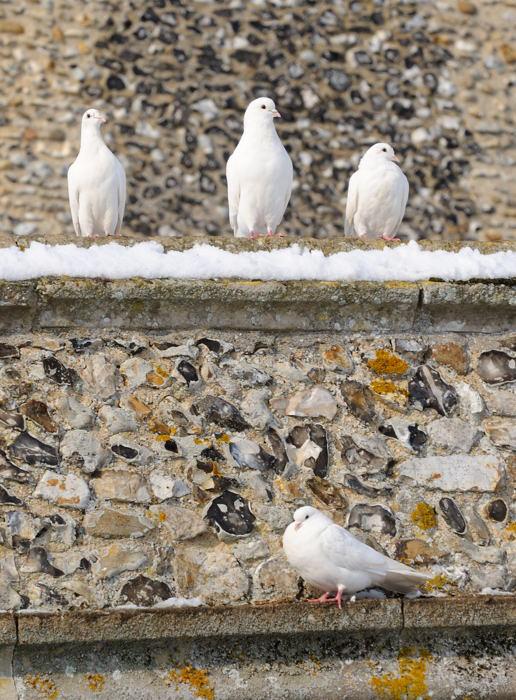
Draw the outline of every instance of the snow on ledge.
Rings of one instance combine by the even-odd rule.
[[[353,250],[325,256],[323,252],[295,244],[288,248],[265,251],[233,253],[208,244],[195,245],[186,251],[165,251],[161,244],[150,241],[128,246],[112,243],[84,248],[71,244],[54,246],[37,242],[22,250],[15,246],[0,250],[0,280],[18,281],[50,276],[66,276],[79,278],[126,279],[136,277],[151,279],[206,279],[229,278],[259,280],[386,281],[416,281],[436,278],[447,281],[465,281],[471,279],[503,279],[516,278],[516,251],[507,251],[485,254],[468,247],[456,252],[424,250],[415,242],[379,250]]]

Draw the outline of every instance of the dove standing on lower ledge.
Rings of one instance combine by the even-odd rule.
[[[283,536],[283,548],[289,563],[309,584],[325,592],[323,596],[309,602],[336,602],[340,609],[343,594],[352,595],[361,590],[378,586],[388,590],[403,593],[415,592],[430,577],[384,555],[363,543],[320,511],[310,506],[305,506],[296,510],[293,522],[287,527]],[[331,599],[330,592],[336,592],[336,596]]]
[[[378,236],[387,241],[399,241],[395,236],[403,219],[408,198],[409,188],[408,180],[398,165],[398,160],[391,146],[385,143],[377,143],[368,149],[360,161],[358,169],[351,177],[349,183],[345,219],[345,235],[349,236],[354,233],[360,237],[367,236]]]
[[[228,160],[226,170],[230,224],[236,237],[255,237],[261,234],[274,235],[282,219],[291,195],[293,176],[292,162],[277,133],[273,120],[280,116],[272,99],[262,97],[254,100],[247,107],[244,118],[244,132],[235,150]]]
[[[74,229],[77,235],[87,237],[99,235],[118,235],[121,230],[126,198],[126,177],[122,164],[106,145],[101,134],[101,127],[107,120],[103,113],[95,109],[89,109],[83,115],[81,125],[81,140],[79,154],[68,170],[68,188],[70,205]]]

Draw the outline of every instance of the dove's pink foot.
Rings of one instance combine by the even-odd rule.
[[[273,231],[270,227],[267,227],[267,236],[269,237],[273,237],[275,235]]]
[[[401,239],[400,239],[396,237],[391,237],[386,234],[382,234],[379,238],[389,242],[400,242]]]
[[[253,230],[251,230],[250,235],[249,237],[254,240],[255,239],[259,238],[260,234],[260,233]]]

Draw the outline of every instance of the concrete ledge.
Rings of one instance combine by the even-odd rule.
[[[424,598],[411,601],[402,599],[362,600],[346,605],[341,612],[336,608],[322,605],[314,606],[302,603],[270,604],[254,606],[242,606],[154,609],[118,609],[98,611],[69,611],[61,613],[17,613],[0,616],[0,644],[35,645],[124,641],[155,640],[171,638],[182,639],[221,637],[253,637],[262,635],[285,636],[342,632],[354,633],[456,628],[464,631],[471,628],[512,627],[516,625],[516,596],[465,596],[458,598]]]
[[[0,646],[7,645],[14,645],[17,641],[17,633],[16,620],[14,614],[10,613],[0,613]]]
[[[293,281],[288,282],[217,280],[149,280],[137,279],[114,281],[91,279],[46,278],[28,282],[0,282],[0,331],[22,331],[75,328],[114,328],[130,330],[185,330],[203,328],[223,330],[334,331],[342,333],[432,331],[486,332],[511,330],[516,324],[516,296],[513,285],[505,283],[390,282],[386,283]]]

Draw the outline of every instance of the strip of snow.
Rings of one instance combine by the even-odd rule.
[[[436,278],[448,281],[463,281],[471,279],[503,279],[516,277],[516,251],[507,251],[485,254],[468,247],[456,252],[424,250],[414,241],[400,246],[378,250],[355,250],[327,255],[319,250],[312,250],[297,244],[282,250],[232,253],[210,245],[195,245],[190,250],[165,252],[163,246],[156,242],[144,242],[129,246],[112,243],[82,248],[73,244],[52,246],[33,241],[27,249],[21,250],[15,246],[0,250],[0,279],[14,281],[50,276],[112,279],[145,278],[200,279],[235,278],[256,280],[393,281],[416,281]]]

